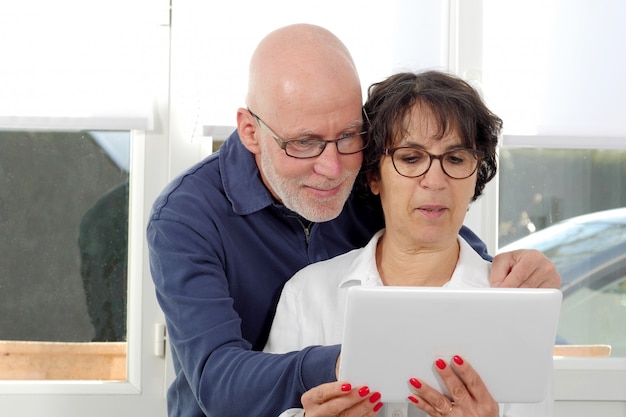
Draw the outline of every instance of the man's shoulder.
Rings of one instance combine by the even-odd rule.
[[[190,204],[195,200],[205,200],[210,195],[213,200],[222,188],[221,176],[219,168],[218,153],[214,153],[203,160],[190,167],[175,178],[163,189],[153,204],[153,217],[158,215],[166,206],[176,206],[179,204]]]

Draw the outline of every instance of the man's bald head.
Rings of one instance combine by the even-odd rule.
[[[357,89],[361,95],[361,87],[357,71],[351,55],[344,44],[331,32],[321,27],[309,24],[295,24],[278,29],[272,32],[261,41],[253,54],[250,65],[247,105],[253,109],[261,109],[265,112],[280,112],[285,106],[296,105],[306,99],[315,100],[317,95],[324,95],[328,89],[335,89],[340,82],[344,87]]]

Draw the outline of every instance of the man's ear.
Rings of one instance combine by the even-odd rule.
[[[260,146],[256,138],[255,133],[258,128],[257,122],[247,109],[243,108],[239,108],[237,112],[237,128],[240,139],[243,145],[253,154],[261,154]]]
[[[372,194],[377,195],[380,193],[379,184],[380,175],[376,174],[368,173],[367,176],[367,180]]]

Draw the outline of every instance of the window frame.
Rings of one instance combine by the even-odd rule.
[[[162,334],[158,332],[164,320],[156,299],[149,269],[148,254],[145,232],[152,203],[169,179],[169,171],[162,168],[168,165],[168,153],[169,143],[166,130],[157,132],[131,131],[131,158],[129,208],[128,302],[127,313],[127,381],[71,380],[55,381],[11,380],[0,380],[0,395],[3,409],[11,415],[20,415],[27,417],[48,414],[54,415],[106,417],[115,414],[119,416],[145,414],[164,417],[167,413],[165,370],[167,364],[159,347],[164,347],[165,341]],[[157,104],[158,114],[167,121],[167,101],[163,101]]]
[[[555,375],[554,384],[554,397],[557,402],[564,401],[626,401],[626,357],[592,358],[566,357],[554,357],[554,364]],[[518,147],[533,148],[568,149],[603,149],[626,150],[626,138],[614,137],[600,137],[602,138],[548,136],[504,135],[500,148],[514,148]],[[493,219],[483,226],[491,231],[490,236],[495,237],[491,245],[497,248],[499,201],[496,197],[492,199],[491,203],[484,208],[488,218]]]
[[[130,131],[131,161],[129,197],[128,268],[127,337],[127,381],[113,381],[69,380],[57,381],[41,380],[0,380],[0,394],[141,394],[142,390],[141,366],[142,346],[141,340],[142,314],[141,308],[144,280],[131,278],[150,276],[146,273],[144,264],[133,260],[143,259],[145,227],[143,204],[145,198],[142,184],[146,181],[144,158],[145,152],[145,131]]]

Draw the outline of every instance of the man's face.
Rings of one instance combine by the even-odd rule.
[[[332,220],[340,214],[351,191],[362,162],[362,152],[346,155],[339,153],[334,143],[328,143],[320,156],[306,159],[298,159],[287,155],[267,132],[257,129],[261,152],[257,159],[263,180],[276,199],[282,202],[285,206],[311,221],[320,222]],[[282,140],[303,139],[316,139],[331,140],[362,129],[362,118],[360,98],[352,97],[330,103],[315,103],[311,105],[291,106],[289,110],[267,120],[262,119]]]

